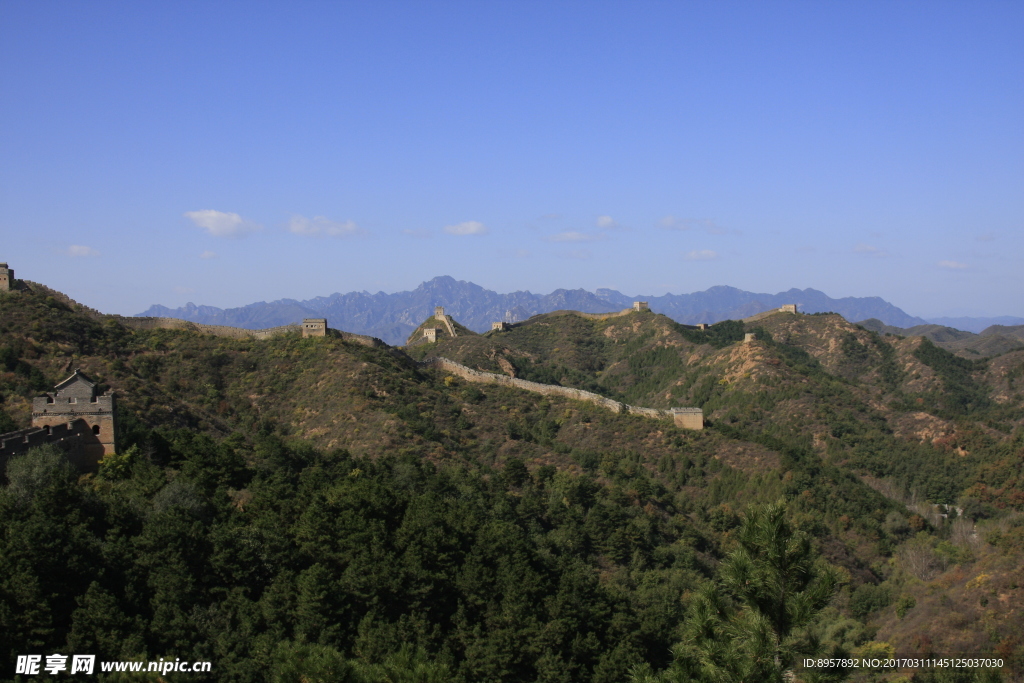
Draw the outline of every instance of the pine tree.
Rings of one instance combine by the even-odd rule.
[[[710,683],[782,683],[793,679],[792,670],[799,657],[818,653],[819,645],[808,628],[833,595],[837,581],[832,569],[816,557],[808,537],[792,528],[786,519],[784,501],[749,510],[738,536],[739,545],[719,567],[717,581],[703,587],[690,603],[682,641],[673,648],[674,661],[668,670],[655,675],[647,665],[633,671],[632,683],[672,683],[686,681],[700,681]],[[831,676],[842,678],[843,671]]]

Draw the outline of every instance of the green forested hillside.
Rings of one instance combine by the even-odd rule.
[[[214,661],[214,680],[397,680],[386,671],[421,669],[419,680],[616,681],[670,666],[672,646],[688,635],[697,599],[720,581],[719,564],[733,553],[749,507],[784,499],[788,522],[836,572],[835,596],[800,632],[828,651],[1000,651],[1019,668],[1024,649],[1014,626],[1023,616],[1021,464],[1024,460],[1021,389],[1024,357],[1009,354],[977,364],[918,340],[881,337],[832,316],[772,316],[750,331],[733,321],[699,332],[646,312],[601,321],[550,313],[501,333],[466,335],[402,351],[374,349],[332,338],[237,341],[169,330],[133,331],[43,294],[0,296],[0,422],[14,429],[28,425],[30,398],[77,367],[119,393],[120,449],[94,474],[78,477],[53,453],[36,452],[10,462],[0,506],[0,672],[12,672],[15,655],[40,651],[94,652],[108,658],[179,656]],[[640,406],[703,406],[710,427],[701,433],[576,402],[463,381],[417,365],[415,359],[441,354],[476,368],[587,389]],[[932,503],[958,505],[964,514],[943,517]],[[737,343],[754,330],[757,342]]]

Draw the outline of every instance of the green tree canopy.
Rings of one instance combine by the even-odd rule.
[[[724,683],[757,681],[763,683],[783,683],[799,657],[818,653],[820,647],[810,628],[816,617],[829,602],[836,588],[837,580],[832,568],[817,557],[806,535],[795,530],[787,520],[785,502],[779,502],[750,509],[739,531],[738,546],[719,567],[716,581],[702,587],[690,604],[682,640],[673,649],[674,662],[666,671],[654,673],[648,665],[639,667],[633,671],[633,683],[681,683],[685,681]]]

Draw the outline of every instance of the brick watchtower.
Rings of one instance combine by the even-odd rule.
[[[327,320],[324,318],[312,318],[310,319],[304,319],[302,326],[302,337],[325,337],[327,329]]]
[[[77,368],[72,375],[55,386],[52,393],[33,399],[32,420],[33,427],[57,427],[82,420],[89,429],[84,431],[80,451],[83,457],[96,463],[105,455],[114,453],[116,449],[115,396],[111,391],[98,396],[95,384]]]

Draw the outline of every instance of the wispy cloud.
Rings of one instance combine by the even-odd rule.
[[[994,241],[997,236],[992,230],[976,236],[977,241],[983,242],[987,242]]]
[[[712,250],[705,249],[703,250],[695,250],[684,254],[684,260],[693,261],[704,261],[715,260],[719,258],[719,254]]]
[[[673,215],[667,215],[658,221],[659,226],[665,229],[683,231],[694,229],[701,230],[714,235],[722,235],[732,233],[738,233],[738,231],[733,231],[711,219],[679,218]]]
[[[205,260],[216,258],[217,254],[215,252],[206,250],[202,252],[198,257]]]
[[[596,222],[597,227],[603,230],[612,230],[624,227],[608,215],[602,215],[597,217]]]
[[[564,258],[578,260],[588,260],[593,257],[592,250],[583,248],[583,249],[566,250],[557,253],[557,256]]]
[[[445,226],[443,231],[449,234],[462,236],[467,235],[480,235],[485,234],[489,231],[486,226],[480,222],[476,221],[468,221],[457,224]]]
[[[598,234],[590,234],[577,231],[567,231],[543,238],[547,241],[559,243],[574,242],[590,242],[604,239],[604,235]]]
[[[963,270],[969,267],[967,264],[955,261],[947,260],[939,261],[937,265],[941,268],[949,270]]]
[[[879,257],[886,256],[886,252],[875,246],[864,243],[859,243],[854,248],[854,252],[862,255]]]
[[[366,233],[354,221],[348,220],[341,222],[333,221],[323,216],[316,216],[310,219],[300,215],[294,215],[287,224],[288,231],[294,234],[313,237],[346,237]]]
[[[92,257],[99,256],[99,252],[91,247],[82,245],[70,245],[67,250],[67,254],[73,257]]]
[[[190,220],[197,226],[204,229],[211,235],[217,237],[238,237],[248,233],[260,230],[262,226],[244,219],[239,214],[208,209],[196,211],[185,212],[184,216]]]

